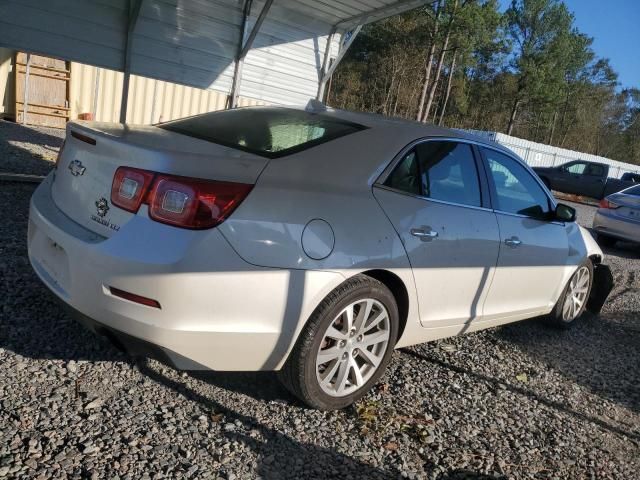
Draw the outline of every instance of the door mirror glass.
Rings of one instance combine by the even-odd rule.
[[[555,215],[556,219],[565,222],[574,222],[576,219],[576,210],[572,207],[565,204],[559,203],[556,208]]]

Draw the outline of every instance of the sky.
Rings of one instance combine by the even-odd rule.
[[[640,88],[640,0],[564,0],[564,2],[573,13],[575,17],[575,24],[581,32],[593,37],[594,41],[592,47],[598,57],[609,58],[612,66],[619,76],[620,88],[635,87]],[[499,0],[504,10],[510,5],[511,0]]]

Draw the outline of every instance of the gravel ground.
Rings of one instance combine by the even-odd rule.
[[[2,291],[0,327],[0,477],[39,478],[274,478],[429,478],[438,479],[567,478],[640,479],[640,278],[640,249],[628,244],[607,252],[617,285],[601,316],[587,316],[571,331],[555,331],[534,320],[398,351],[380,385],[354,408],[330,413],[307,410],[285,392],[271,373],[180,373],[153,361],[134,362],[69,319],[30,269],[26,249],[28,204],[34,185],[0,183],[0,287]],[[59,132],[38,131],[0,122],[0,170],[42,174],[49,170]],[[580,222],[589,226],[593,208],[577,204]]]
[[[0,119],[0,173],[11,173],[41,175],[46,175],[52,167],[65,134],[64,130],[49,128],[27,128],[18,124]]]

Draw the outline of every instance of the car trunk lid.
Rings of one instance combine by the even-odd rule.
[[[607,198],[618,207],[615,210],[616,215],[640,222],[640,195],[629,194],[625,193],[616,193]]]
[[[111,188],[115,172],[121,165],[168,174],[204,179],[254,184],[269,160],[256,155],[151,126],[134,126],[118,124],[90,122],[70,122],[67,127],[67,138],[59,159],[52,188],[52,196],[55,203],[68,217],[90,230],[106,237],[112,236],[135,215],[111,204]]]

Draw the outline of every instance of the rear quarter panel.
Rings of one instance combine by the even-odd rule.
[[[415,327],[419,329],[416,294],[412,271],[404,248],[396,232],[373,196],[372,185],[390,161],[410,139],[392,139],[373,130],[366,130],[327,143],[297,154],[272,160],[262,174],[250,195],[219,228],[237,253],[246,261],[255,265],[292,269],[336,271],[346,278],[371,269],[382,269],[392,271],[401,279],[407,288],[410,306],[405,336]],[[316,260],[306,254],[301,241],[305,226],[313,219],[322,219],[330,225],[334,238],[333,251],[325,258]]]

